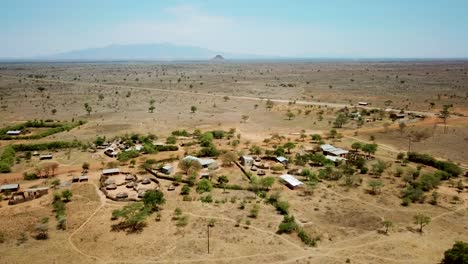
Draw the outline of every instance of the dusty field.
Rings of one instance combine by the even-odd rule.
[[[98,189],[100,170],[116,160],[105,156],[101,151],[91,153],[84,149],[60,150],[51,152],[59,165],[54,178],[23,182],[23,172],[32,172],[43,163],[35,157],[28,161],[22,159],[12,167],[12,173],[0,174],[0,182],[20,182],[22,187],[49,186],[55,177],[64,182],[81,173],[83,161],[90,163],[89,182],[70,185],[73,195],[71,202],[66,203],[68,230],[57,230],[52,204],[54,190],[42,198],[10,207],[5,200],[0,203],[0,231],[5,240],[0,245],[0,263],[307,263],[366,263],[439,263],[444,252],[457,240],[468,241],[468,189],[457,192],[455,183],[444,181],[436,190],[439,196],[437,205],[414,203],[407,207],[401,206],[401,193],[405,185],[403,177],[394,177],[396,153],[408,150],[408,136],[423,130],[423,138],[411,143],[411,149],[460,163],[466,171],[468,162],[468,111],[468,64],[464,62],[409,62],[405,63],[358,63],[336,64],[327,63],[227,64],[16,64],[0,65],[0,127],[34,119],[87,120],[86,124],[70,131],[52,135],[32,142],[75,139],[92,143],[98,134],[108,139],[130,133],[155,134],[158,141],[165,142],[170,132],[177,129],[200,130],[235,128],[240,144],[234,147],[228,140],[213,140],[216,147],[248,154],[252,144],[270,150],[289,141],[297,143],[293,153],[318,146],[310,141],[310,135],[317,133],[327,138],[338,111],[345,106],[353,110],[358,101],[369,101],[372,107],[400,109],[425,112],[426,119],[403,119],[408,124],[404,131],[399,130],[397,121],[393,123],[387,118],[379,121],[378,114],[369,115],[376,120],[359,125],[353,119],[339,128],[340,138],[326,141],[348,149],[354,141],[371,142],[372,135],[379,147],[375,157],[393,164],[379,179],[384,183],[380,195],[369,195],[369,183],[374,178],[368,174],[359,175],[363,183],[353,188],[345,187],[343,181],[321,181],[308,196],[301,190],[290,190],[277,181],[269,193],[277,193],[290,204],[290,211],[307,234],[321,237],[316,247],[306,247],[295,234],[276,234],[283,217],[272,206],[251,191],[213,189],[213,203],[203,203],[193,187],[190,194],[192,201],[183,201],[180,185],[173,191],[168,191],[171,181],[159,180],[167,202],[162,207],[160,222],[153,213],[146,221],[147,225],[139,234],[112,231],[111,212],[127,204],[106,199]],[[138,166],[148,159],[182,158],[185,154],[198,152],[199,146],[193,146],[173,151],[139,156],[135,168],[125,163],[119,164],[122,170],[141,175],[142,169]],[[249,183],[236,166],[218,169],[215,174],[229,176],[229,183],[246,187]],[[44,217],[49,217],[49,239],[42,241],[33,238],[35,224]],[[412,218],[418,213],[424,213],[433,219],[420,235]],[[434,116],[446,104],[453,104],[445,133],[442,120]],[[179,228],[173,218],[175,208],[181,208],[188,221],[186,226]],[[5,146],[15,143],[31,143],[31,140],[0,140],[0,154]],[[207,223],[211,218],[216,221],[210,232],[210,254],[207,253]],[[383,234],[382,220],[391,220],[394,225],[387,234]],[[259,207],[258,218],[248,217],[255,204]],[[271,109],[266,108],[267,97],[275,102]],[[148,110],[151,98],[155,100],[153,114]],[[86,102],[93,108],[88,116],[84,106]],[[267,175],[278,178],[279,174],[269,171]],[[288,111],[295,113],[291,120],[286,116]],[[300,139],[298,133],[304,133],[308,139]],[[191,114],[191,106],[196,106],[198,110]],[[426,166],[422,173],[434,171]],[[272,134],[278,134],[281,139],[272,139]],[[391,123],[387,130],[383,127],[385,123]],[[408,168],[416,168],[417,164],[409,164]],[[466,178],[460,178],[464,184],[468,185]],[[315,173],[321,168],[311,168]]]

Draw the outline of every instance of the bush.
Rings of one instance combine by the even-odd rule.
[[[170,136],[166,139],[166,143],[169,144],[176,144],[177,139],[176,138],[175,136]]]
[[[289,203],[286,201],[279,201],[275,203],[275,207],[276,209],[280,214],[287,215],[289,211]]]
[[[213,188],[211,181],[207,179],[203,179],[198,182],[196,189],[197,192],[200,193],[210,192]]]
[[[175,130],[174,132],[173,130],[171,134],[174,136],[181,136],[188,137],[191,135],[185,130]]]
[[[30,173],[24,172],[23,177],[24,175],[24,180],[36,180],[38,177],[36,173]]]
[[[167,151],[177,151],[179,149],[178,146],[172,145],[157,145],[159,146],[155,146],[155,149],[158,151],[162,151],[160,152]]]
[[[130,160],[131,159],[135,158],[139,156],[139,151],[137,150],[131,150],[127,151],[123,151],[119,153],[117,159],[122,162],[125,162]]]
[[[4,162],[0,162],[0,173],[7,173],[11,172],[11,166],[8,164]]]
[[[222,139],[224,137],[225,133],[224,131],[220,130],[215,130],[211,132],[213,136],[214,139]]]
[[[304,230],[300,229],[298,232],[298,236],[301,240],[302,242],[308,246],[316,246],[318,238],[314,238],[314,239],[309,236]]]
[[[283,219],[278,228],[277,234],[281,234],[285,233],[289,234],[297,230],[297,224],[295,221],[294,217],[292,216],[285,215]]]
[[[447,250],[444,254],[444,258],[441,263],[444,264],[463,264],[468,263],[468,243],[460,241],[456,241],[452,248]]]
[[[215,157],[219,155],[219,152],[214,145],[210,145],[206,147],[204,147],[199,151],[197,156],[202,157]]]
[[[212,203],[213,201],[212,197],[209,193],[208,195],[203,196],[200,198],[201,202],[206,203]]]

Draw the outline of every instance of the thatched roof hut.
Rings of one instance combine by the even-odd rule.
[[[146,192],[147,191],[143,190],[138,192],[138,196],[136,197],[140,198],[143,198]]]
[[[126,185],[127,188],[131,188],[135,187],[135,184],[132,180],[130,183],[129,181]]]
[[[113,190],[117,189],[117,185],[113,183],[112,183],[106,186],[107,191],[108,190]]]
[[[259,170],[257,173],[258,176],[262,176],[266,175],[266,172],[263,170]]]
[[[133,181],[135,178],[136,177],[131,174],[127,174],[125,177],[125,180],[128,181]]]
[[[118,193],[116,196],[116,198],[121,199],[129,198],[128,197],[128,193],[124,192],[120,192],[122,193]]]
[[[144,184],[150,184],[151,182],[150,178],[144,178],[141,183]]]

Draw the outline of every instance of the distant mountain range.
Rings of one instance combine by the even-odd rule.
[[[158,44],[142,44],[120,45],[113,45],[97,48],[93,48],[78,50],[52,55],[30,58],[36,60],[56,60],[60,61],[73,60],[95,61],[124,60],[143,60],[172,61],[209,60],[222,53],[225,59],[250,59],[263,58],[263,56],[227,53],[191,46],[176,45],[168,43],[160,43]]]

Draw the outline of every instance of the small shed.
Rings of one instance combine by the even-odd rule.
[[[254,162],[254,158],[249,156],[241,156],[241,164],[244,166],[252,166]]]
[[[112,175],[116,175],[120,174],[120,169],[118,168],[113,168],[109,169],[106,169],[102,170],[102,174],[108,176]]]
[[[79,178],[79,182],[88,182],[89,178],[88,180],[88,176],[84,175],[81,175]]]
[[[172,165],[168,164],[164,165],[161,169],[161,172],[167,175],[169,175],[173,173],[173,169]]]
[[[19,190],[20,186],[20,185],[16,183],[14,184],[9,184],[1,185],[0,188],[0,193],[5,192],[15,192]]]
[[[21,130],[10,130],[6,132],[7,135],[12,136],[17,136],[21,134]]]
[[[282,156],[279,156],[275,158],[276,161],[280,163],[287,163],[288,159],[287,158]]]
[[[293,176],[288,174],[284,174],[279,177],[286,183],[286,185],[291,189],[295,189],[304,184]]]
[[[73,182],[79,182],[79,178],[81,177],[78,176],[73,176],[72,181]]]
[[[361,101],[357,103],[359,104],[357,105],[363,106],[367,106],[370,104],[367,102]]]
[[[200,179],[210,179],[211,177],[210,178],[210,173],[208,172],[202,172],[200,175]]]
[[[45,155],[40,155],[39,158],[41,160],[49,160],[53,158],[52,154],[43,154]]]

